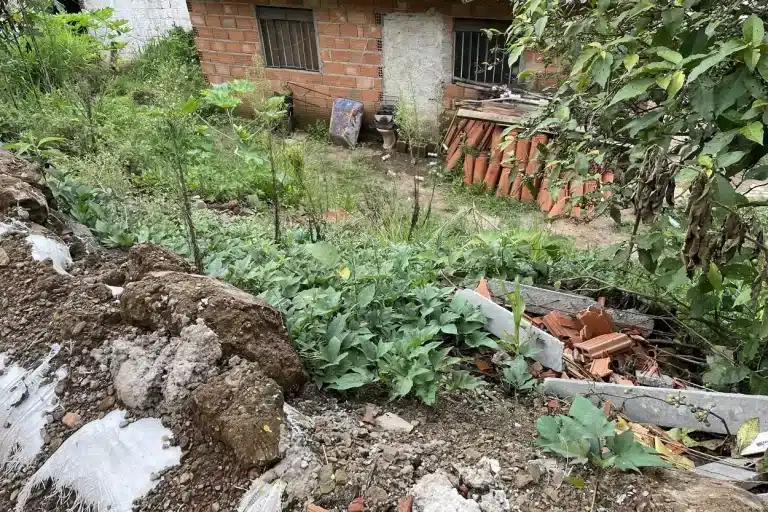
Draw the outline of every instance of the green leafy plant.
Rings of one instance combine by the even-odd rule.
[[[539,434],[536,443],[546,450],[562,456],[575,463],[584,463],[589,461],[600,468],[615,467],[624,471],[631,470],[638,471],[640,467],[669,467],[668,463],[661,459],[657,453],[636,441],[632,430],[628,430],[620,434],[616,434],[616,425],[614,421],[608,421],[604,413],[596,407],[586,398],[577,395],[573,401],[567,415],[543,416],[537,422],[537,430]]]
[[[518,356],[506,362],[502,375],[504,384],[510,387],[515,394],[533,389],[536,385],[536,381],[532,376],[524,357]]]
[[[745,193],[744,181],[768,179],[768,146],[764,127],[768,120],[768,46],[764,38],[768,7],[757,3],[748,7],[707,1],[649,2],[642,0],[600,0],[587,9],[572,10],[556,0],[522,0],[514,2],[515,18],[506,32],[510,62],[515,62],[528,50],[542,51],[550,62],[559,61],[558,86],[550,103],[529,123],[529,133],[545,129],[557,132],[547,157],[550,192],[556,196],[566,184],[599,180],[603,170],[616,171],[616,183],[578,197],[579,205],[592,204],[598,214],[609,214],[619,223],[622,210],[632,208],[635,218],[631,240],[614,245],[606,254],[619,266],[636,257],[644,271],[648,289],[656,300],[677,313],[682,334],[718,356],[704,383],[718,389],[738,388],[755,393],[768,393],[768,369],[763,362],[768,349],[767,297],[768,253],[758,209],[767,203]]]
[[[61,137],[45,137],[38,139],[33,134],[24,134],[21,140],[3,145],[4,148],[15,152],[18,156],[33,160],[41,164],[45,165],[52,159],[60,155],[61,153],[56,146],[56,143],[66,140]]]

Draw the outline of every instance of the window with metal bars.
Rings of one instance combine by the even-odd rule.
[[[507,56],[504,31],[507,23],[494,21],[456,19],[454,23],[454,79],[473,81],[492,84],[511,84],[515,82],[518,71],[518,64],[510,67]],[[488,36],[487,29],[496,29],[502,33]]]
[[[258,20],[263,53],[266,67],[297,69],[313,71],[320,71],[316,34],[312,10],[303,9],[281,8],[271,7],[256,7],[256,15]]]

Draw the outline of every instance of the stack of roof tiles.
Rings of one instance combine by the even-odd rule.
[[[465,184],[481,184],[486,191],[494,191],[497,196],[525,203],[537,203],[542,211],[552,218],[564,216],[580,217],[584,208],[591,212],[595,205],[577,198],[596,191],[604,184],[612,184],[614,177],[613,171],[604,171],[599,181],[594,179],[589,180],[573,179],[563,186],[557,196],[553,198],[549,190],[548,171],[543,170],[539,153],[540,145],[547,145],[551,135],[539,133],[530,138],[520,138],[521,129],[506,130],[504,126],[493,122],[458,117],[449,129],[444,144],[447,149],[446,171],[454,171],[463,157],[463,180]]]

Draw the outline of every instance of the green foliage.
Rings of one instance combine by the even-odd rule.
[[[618,222],[621,210],[632,208],[637,219],[650,226],[645,230],[635,228],[630,242],[615,246],[606,254],[619,266],[637,256],[655,297],[678,314],[685,335],[713,352],[716,345],[726,346],[727,355],[721,355],[705,377],[706,384],[723,390],[735,384],[745,391],[764,393],[767,374],[768,334],[761,329],[767,310],[768,253],[757,208],[766,202],[751,200],[736,189],[743,176],[765,176],[765,161],[768,154],[764,125],[768,120],[768,45],[764,38],[768,7],[760,3],[724,5],[713,1],[649,2],[642,0],[602,0],[583,10],[566,9],[556,0],[521,0],[514,3],[516,16],[506,33],[513,62],[527,49],[538,49],[563,66],[562,83],[548,106],[530,123],[529,132],[545,129],[558,132],[547,162],[553,171],[548,181],[553,195],[569,181],[596,179],[601,169],[617,170],[617,180],[608,199],[598,190],[579,199],[595,201],[597,213],[608,213]]]
[[[533,389],[536,383],[531,374],[525,359],[521,356],[519,356],[505,363],[505,367],[503,371],[503,382],[511,388],[516,393]]]
[[[310,138],[318,142],[328,142],[330,139],[329,125],[328,122],[321,120],[315,120],[312,124],[308,125],[307,130]]]
[[[669,464],[662,460],[655,451],[642,445],[634,439],[634,434],[630,429],[617,435],[615,422],[609,422],[602,411],[596,407],[586,398],[577,395],[574,399],[567,415],[543,416],[537,422],[538,437],[536,443],[546,450],[562,456],[576,463],[590,462],[601,468],[615,467],[624,471],[630,470],[638,471],[640,467],[669,467]]]

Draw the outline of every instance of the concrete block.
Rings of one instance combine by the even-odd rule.
[[[629,420],[640,423],[649,423],[664,427],[682,427],[723,434],[729,433],[734,435],[745,421],[757,417],[762,425],[768,425],[768,396],[712,392],[692,389],[680,390],[652,387],[623,385],[611,383],[553,378],[549,378],[544,380],[543,391],[566,399],[578,395],[598,401],[610,399],[614,407],[624,413]],[[691,405],[705,408],[722,417],[725,423],[716,417],[709,415],[710,426],[698,421],[690,410]],[[678,407],[667,402],[669,397],[684,398],[688,406]]]
[[[599,305],[596,301],[588,297],[520,284],[520,292],[526,304],[526,311],[538,315],[544,315],[553,310],[560,311],[574,315],[590,307]],[[635,326],[646,336],[653,330],[654,320],[649,316],[630,311],[606,309],[620,327]],[[514,282],[492,279],[488,283],[488,288],[494,296],[503,297],[514,291]]]
[[[751,461],[748,459],[729,459],[713,462],[694,468],[692,472],[717,480],[726,481],[748,490],[765,483],[764,475],[744,467]]]
[[[558,339],[532,325],[523,318],[520,327],[521,338],[537,351],[533,359],[556,371],[563,371],[563,343]],[[463,299],[478,307],[488,319],[486,329],[491,333],[500,338],[506,338],[514,334],[514,316],[512,312],[471,290],[467,289],[460,289],[453,300]]]

